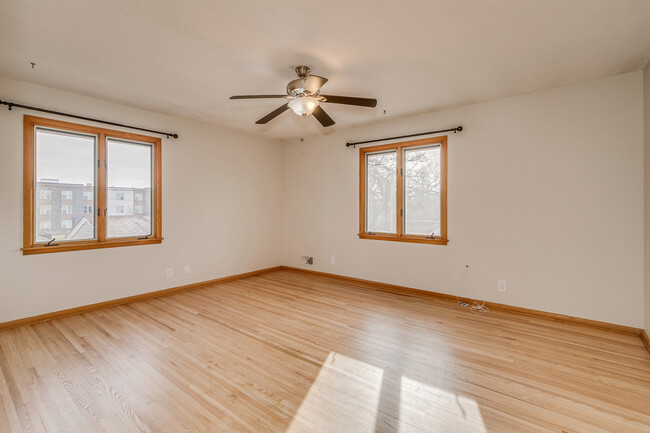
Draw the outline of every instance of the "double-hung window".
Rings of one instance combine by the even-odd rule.
[[[370,239],[437,244],[447,245],[447,136],[362,148],[360,148],[360,201],[359,238]]]
[[[29,116],[24,116],[24,189],[23,254],[30,254],[158,243],[162,242],[161,223],[161,140],[158,138]],[[127,211],[134,208],[133,197],[136,190],[144,195],[145,201],[139,204],[148,210],[139,216]]]

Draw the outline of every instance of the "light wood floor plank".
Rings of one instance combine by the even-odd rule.
[[[524,432],[618,432],[633,433],[650,432],[650,357],[638,337],[502,311],[479,316],[450,302],[409,294],[399,294],[365,284],[284,270],[0,332],[0,432],[147,432],[403,432]]]

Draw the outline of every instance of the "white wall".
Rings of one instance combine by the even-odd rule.
[[[341,131],[328,135],[285,144],[285,224],[284,265],[298,266],[300,254],[315,256],[313,269],[345,275],[637,327],[643,326],[643,121],[642,72],[635,72],[550,90]],[[345,142],[452,127],[461,124],[466,130],[449,137],[448,163],[448,228],[449,246],[358,240],[358,149],[346,148]],[[498,278],[507,280],[507,293],[496,291]],[[329,256],[335,256],[336,265],[329,265]],[[332,106],[330,113],[336,120],[337,110]]]
[[[18,109],[0,111],[0,267],[0,322],[211,279],[281,264],[282,190],[282,146],[276,142],[226,129],[153,113],[48,88],[0,78],[0,94],[3,99],[140,126],[179,133],[180,140],[163,139],[163,244],[155,245],[25,256],[18,250],[22,245],[22,114],[40,115]],[[164,270],[174,266],[175,276],[167,279]],[[184,264],[191,264],[191,274],[183,274]]]
[[[650,61],[646,66],[643,73],[644,103],[644,197],[645,213],[644,217],[645,233],[645,290],[644,297],[645,311],[644,315],[645,319],[645,330],[650,336]]]
[[[66,92],[0,78],[0,95],[5,99],[179,133],[180,140],[163,139],[163,244],[157,245],[28,256],[22,256],[22,138],[22,110],[0,111],[0,257],[0,322],[282,264],[298,266],[299,255],[314,255],[318,270],[638,327],[643,326],[643,226],[643,73],[637,72],[492,102],[339,131],[332,134],[283,144],[221,128],[114,104]],[[442,246],[358,240],[358,150],[345,148],[344,142],[449,127],[461,124],[467,129],[449,137],[449,245]],[[496,292],[496,279],[507,279],[508,293]],[[650,284],[646,288],[646,329],[650,320]],[[175,267],[175,277],[165,278],[166,267]],[[191,264],[192,273],[183,275],[183,264]],[[336,257],[336,265],[329,265],[329,256]],[[646,109],[646,135],[650,130]]]

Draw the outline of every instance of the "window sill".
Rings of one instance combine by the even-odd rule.
[[[103,242],[95,241],[68,243],[62,243],[51,246],[37,245],[21,248],[23,255],[28,255],[82,250],[108,248],[142,245],[161,244],[164,238],[149,238],[147,239],[120,239],[105,241]]]
[[[376,234],[360,233],[358,235],[360,239],[367,239],[387,241],[403,242],[418,243],[428,244],[443,245],[447,245],[449,239],[436,238],[432,238],[412,236],[400,236],[384,234]]]

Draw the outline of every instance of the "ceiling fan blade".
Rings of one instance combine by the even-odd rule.
[[[377,99],[365,98],[353,97],[343,96],[325,95],[321,95],[326,99],[324,102],[341,104],[358,106],[371,107],[376,107],[377,103]]]
[[[309,75],[306,79],[302,87],[305,91],[309,92],[314,95],[318,92],[321,87],[329,80],[323,77],[313,75]]]
[[[331,126],[335,124],[334,120],[319,106],[317,106],[313,113],[312,113],[315,118],[320,122],[323,127],[327,127]]]
[[[228,99],[234,100],[232,99],[257,99],[278,98],[284,98],[288,95],[239,95],[237,96],[232,96]]]
[[[285,111],[289,109],[288,103],[283,105],[277,109],[255,122],[257,124],[265,124],[276,117],[281,114]]]

